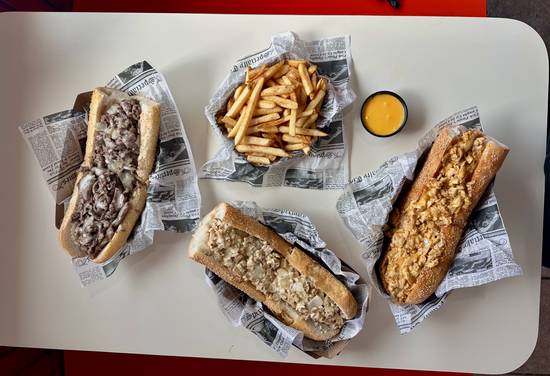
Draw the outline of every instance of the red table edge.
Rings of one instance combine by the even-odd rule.
[[[386,0],[340,0],[326,3],[318,0],[302,0],[290,3],[281,1],[261,2],[254,0],[240,0],[236,1],[216,0],[188,0],[184,1],[172,0],[167,0],[160,2],[154,2],[146,0],[73,0],[73,10],[80,12],[129,12],[170,13],[204,13],[227,14],[263,14],[338,15],[396,15],[419,16],[457,16],[484,17],[486,13],[486,0],[401,0],[399,9],[393,9]]]
[[[184,371],[188,374],[209,372],[211,371],[218,374],[260,374],[264,376],[279,376],[290,371],[294,374],[310,374],[314,371],[316,376],[332,376],[344,373],[348,376],[444,376],[467,376],[472,374],[429,371],[418,371],[391,369],[353,367],[349,366],[319,365],[292,363],[253,361],[233,360],[187,357],[147,355],[78,351],[64,351],[65,376],[95,376],[108,370],[110,374],[173,374],[178,370]]]

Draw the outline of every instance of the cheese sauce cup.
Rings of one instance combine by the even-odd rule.
[[[378,137],[388,137],[396,134],[405,126],[408,116],[408,110],[405,101],[396,93],[389,91],[380,91],[372,94],[364,101],[361,110],[361,120],[364,128],[370,133]]]

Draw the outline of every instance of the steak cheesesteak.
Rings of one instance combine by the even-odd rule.
[[[106,88],[98,88],[93,91],[91,104],[85,157],[76,180],[73,193],[60,230],[60,242],[71,256],[87,256],[95,262],[104,262],[111,258],[125,243],[144,207],[149,178],[153,165],[157,144],[160,121],[160,104],[141,96],[130,96],[118,90]]]

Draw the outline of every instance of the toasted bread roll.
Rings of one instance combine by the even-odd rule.
[[[204,265],[224,280],[266,306],[284,323],[303,332],[306,337],[320,341],[330,339],[339,333],[345,320],[355,317],[357,310],[357,303],[349,290],[326,269],[303,252],[287,242],[272,230],[228,204],[222,202],[204,218],[192,238],[189,248],[189,257]]]
[[[148,181],[154,162],[160,124],[160,104],[141,96],[131,96],[121,91],[108,88],[98,88],[93,91],[90,108],[86,148],[84,159],[77,177],[71,199],[60,228],[59,239],[62,246],[71,257],[87,256],[98,263],[107,261],[124,245],[145,205]]]
[[[434,293],[448,271],[455,257],[455,252],[469,217],[481,197],[503,163],[509,149],[489,138],[478,130],[464,130],[457,134],[446,128],[442,128],[434,142],[423,166],[411,187],[391,214],[391,223],[393,227],[388,231],[389,243],[379,263],[379,275],[385,290],[396,304],[420,304]]]

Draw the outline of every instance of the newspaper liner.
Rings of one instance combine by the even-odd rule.
[[[200,195],[198,187],[196,170],[186,134],[176,105],[163,75],[155,69],[145,60],[130,66],[110,80],[106,86],[124,91],[131,95],[140,94],[152,98],[161,104],[161,121],[156,161],[151,175],[145,208],[128,241],[112,259],[102,264],[96,264],[87,257],[73,258],[73,265],[82,285],[87,286],[112,275],[121,260],[127,256],[141,251],[152,244],[155,231],[164,231],[187,232],[195,229],[199,222],[200,212]],[[91,91],[78,96],[73,109],[60,112],[28,122],[19,128],[41,167],[43,176],[57,204],[68,203],[85,150],[87,123],[85,112],[89,106]],[[62,218],[63,205],[58,205],[61,209],[58,218]]]
[[[479,114],[476,106],[457,113],[442,121],[424,135],[415,151],[396,156],[386,161],[376,170],[354,179],[346,187],[337,202],[337,210],[345,224],[362,246],[362,258],[366,265],[370,281],[380,294],[386,298],[401,335],[409,332],[443,304],[450,291],[454,289],[477,286],[522,274],[521,267],[514,261],[509,239],[499,210],[497,201],[491,185],[470,217],[464,233],[457,249],[456,257],[448,273],[433,296],[422,304],[401,306],[392,303],[384,290],[376,272],[376,263],[380,257],[384,238],[383,227],[387,221],[393,205],[406,180],[413,181],[417,161],[432,144],[440,128],[444,126],[472,128],[481,128]]]
[[[351,40],[349,36],[336,37],[307,42],[301,40],[292,31],[273,35],[270,47],[257,53],[240,59],[215,93],[205,108],[205,115],[216,134],[223,139],[223,144],[214,157],[203,165],[201,171],[201,178],[208,178],[232,181],[243,181],[255,186],[287,186],[311,189],[340,189],[347,183],[349,174],[346,153],[342,111],[355,100],[355,95],[350,86],[351,66]],[[293,158],[284,158],[268,166],[255,166],[249,163],[245,157],[234,151],[234,142],[223,135],[216,121],[216,115],[223,111],[229,98],[235,90],[245,79],[246,67],[274,63],[284,58],[305,59],[317,65],[317,73],[328,80],[328,90],[316,125],[329,135],[313,143],[309,156],[303,156],[301,152],[292,152],[298,155]]]
[[[306,215],[282,209],[266,209],[259,207],[255,202],[235,201],[230,204],[240,209],[243,213],[252,217],[271,228],[291,244],[295,244],[326,267],[344,283],[350,290],[358,303],[358,313],[354,319],[346,321],[340,333],[332,339],[324,342],[312,340],[304,337],[303,333],[282,323],[263,308],[262,304],[254,300],[236,288],[221,279],[205,267],[206,280],[209,286],[215,291],[220,308],[233,326],[240,326],[244,327],[253,333],[283,358],[287,356],[290,346],[294,345],[303,351],[315,357],[332,357],[336,355],[343,349],[350,339],[356,336],[363,327],[368,307],[369,287],[363,282],[359,281],[360,276],[345,265],[341,261],[333,252],[326,248],[325,242],[320,239],[317,229]]]

